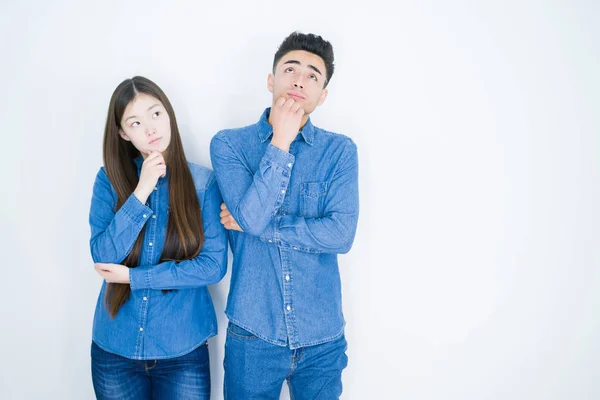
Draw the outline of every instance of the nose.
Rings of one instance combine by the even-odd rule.
[[[145,133],[148,138],[156,133],[154,126],[150,125],[148,125],[145,130]]]
[[[299,75],[293,83],[294,88],[304,89],[303,81],[303,77]]]

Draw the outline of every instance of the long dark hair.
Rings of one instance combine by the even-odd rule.
[[[143,77],[137,76],[120,83],[112,95],[109,106],[103,144],[103,154],[104,166],[108,177],[118,196],[115,213],[135,190],[139,180],[136,166],[133,160],[141,155],[131,142],[123,139],[119,134],[123,114],[127,106],[138,94],[143,93],[158,99],[165,108],[170,118],[171,137],[165,161],[168,169],[169,191],[169,211],[166,237],[160,261],[172,260],[179,261],[195,257],[201,250],[204,238],[200,206],[193,179],[186,160],[173,108],[164,92],[153,82]],[[131,290],[129,284],[108,283],[106,293],[105,304],[113,319],[122,305],[128,300]],[[140,233],[131,251],[122,263],[131,269],[138,266],[145,228]]]

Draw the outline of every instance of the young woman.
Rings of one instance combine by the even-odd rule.
[[[227,261],[227,237],[219,216],[222,199],[212,170],[186,162],[173,108],[164,93],[154,82],[142,77],[124,80],[115,90],[110,101],[103,143],[104,167],[98,172],[94,186],[90,214],[91,235],[90,246],[96,270],[104,279],[95,311],[91,353],[94,390],[98,399],[208,399],[210,394],[210,378],[207,339],[217,333],[216,317],[207,286],[219,282],[225,274]]]

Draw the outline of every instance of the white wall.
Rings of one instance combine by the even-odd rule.
[[[361,216],[355,246],[341,261],[350,363],[344,375],[344,399],[578,399],[600,398],[600,294],[599,210],[600,100],[599,3],[591,1],[502,2],[426,1],[394,2],[375,0],[363,3],[314,1],[284,2],[66,1],[3,1],[0,7],[0,101],[2,182],[0,244],[3,255],[0,292],[0,399],[92,399],[89,352],[92,316],[101,280],[94,271],[88,248],[88,214],[93,180],[101,162],[101,143],[109,97],[119,81],[141,73],[163,87],[175,107],[189,160],[209,165],[208,142],[217,130],[254,123],[270,100],[265,81],[278,43],[293,30],[320,33],[335,45],[337,67],[326,103],[312,115],[316,125],[351,136],[360,148]],[[221,399],[225,299],[229,276],[212,290],[220,318],[221,334],[211,342],[214,399]]]

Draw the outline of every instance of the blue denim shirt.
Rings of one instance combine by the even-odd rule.
[[[220,131],[211,141],[211,159],[224,200],[229,210],[244,232],[230,231],[229,237],[234,259],[226,314],[231,321],[268,342],[293,349],[322,343],[336,339],[343,334],[344,326],[341,297],[341,287],[337,254],[349,252],[354,239],[358,216],[358,163],[356,146],[350,138],[314,127],[309,119],[291,145],[288,153],[270,144],[272,128],[268,121],[270,109],[266,109],[258,123],[243,128]]]
[[[142,228],[146,227],[139,266],[130,270],[131,294],[129,299],[119,310],[112,320],[104,304],[106,282],[103,282],[96,308],[93,326],[93,341],[104,350],[131,359],[160,359],[176,357],[188,353],[217,333],[217,324],[213,304],[206,286],[219,282],[226,273],[227,263],[227,234],[220,222],[219,212],[222,201],[214,173],[206,168],[188,162],[192,174],[201,208],[204,240],[201,252],[194,259],[177,262],[173,261],[159,262],[166,235],[169,207],[169,185],[167,177],[161,179],[144,205],[132,194],[116,213],[117,196],[103,168],[98,172],[94,186],[90,214],[91,236],[90,245],[93,262],[121,263],[130,252]],[[143,160],[140,156],[135,160],[139,174]],[[178,289],[164,294],[161,289]]]

